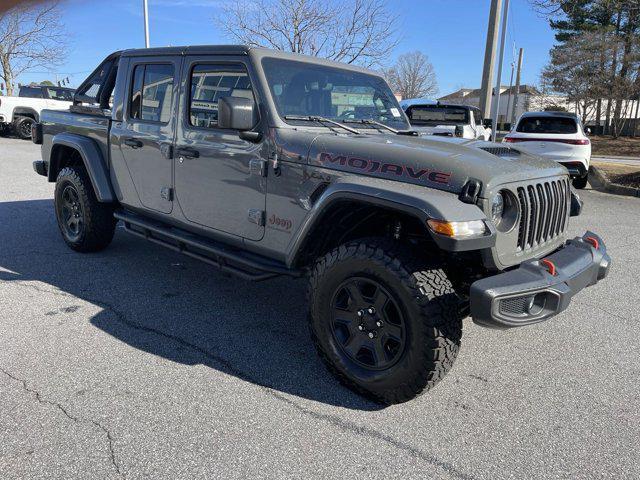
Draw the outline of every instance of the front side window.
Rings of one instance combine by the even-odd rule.
[[[174,72],[174,66],[166,64],[147,64],[134,67],[129,116],[133,119],[162,123],[166,123],[170,121],[173,96]]]
[[[577,123],[575,119],[567,117],[541,117],[529,116],[521,119],[516,130],[517,132],[524,133],[566,134],[573,134],[577,133]]]
[[[207,128],[216,128],[218,124],[218,104],[220,99],[226,97],[241,97],[255,101],[250,79],[246,69],[241,65],[222,65],[200,64],[192,68],[189,107],[189,123],[193,126]]]
[[[331,66],[319,65],[314,63],[270,58],[265,58],[262,62],[266,77],[279,114],[282,118],[291,123],[298,117],[318,116],[344,122],[357,122],[363,120],[373,120],[401,130],[409,128],[400,107],[388,84],[378,76]]]
[[[431,125],[454,124],[469,124],[469,110],[465,108],[452,106],[426,105],[428,106],[417,106],[411,107],[408,113],[411,123],[415,125]]]

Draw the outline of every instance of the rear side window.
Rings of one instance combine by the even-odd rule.
[[[30,87],[21,87],[19,91],[19,97],[36,98],[43,98],[42,88]]]
[[[192,126],[208,128],[216,128],[218,124],[218,103],[221,98],[228,97],[242,97],[255,101],[250,79],[243,65],[222,65],[200,64],[192,68],[189,107],[189,122]]]
[[[146,121],[162,123],[166,123],[170,121],[173,96],[174,74],[174,66],[169,64],[147,64],[145,65],[138,65],[134,68],[129,111],[130,118]]]
[[[516,131],[522,133],[533,133],[556,134],[573,134],[577,133],[577,123],[575,119],[564,117],[541,117],[530,116],[521,119],[517,127]]]

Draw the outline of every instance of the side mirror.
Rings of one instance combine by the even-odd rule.
[[[493,122],[493,120],[488,118],[487,119],[483,119],[483,121],[482,123],[485,128],[492,128]]]
[[[219,100],[218,107],[218,128],[237,130],[241,132],[251,130],[257,122],[257,114],[255,104],[253,100],[242,97],[224,97]]]
[[[591,136],[592,132],[590,127],[587,127],[585,130],[585,135],[587,136]]]

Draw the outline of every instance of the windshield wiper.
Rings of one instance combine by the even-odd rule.
[[[304,121],[310,121],[322,123],[327,123],[333,125],[338,126],[352,133],[357,134],[363,133],[354,128],[348,126],[336,121],[320,116],[293,116],[289,115],[284,117],[285,120]]]
[[[415,135],[416,132],[412,130],[399,130],[389,126],[385,124],[372,119],[360,119],[356,120],[348,120],[349,123],[359,123],[367,125],[371,125],[379,127],[391,132],[397,135]]]

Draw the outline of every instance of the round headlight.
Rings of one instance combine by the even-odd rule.
[[[520,213],[520,209],[518,200],[513,193],[508,190],[502,190],[493,197],[491,204],[491,215],[493,223],[499,231],[507,233],[511,231],[515,226],[518,220]]]
[[[492,199],[491,210],[493,224],[497,226],[499,225],[503,217],[505,200],[502,192],[498,192]]]

